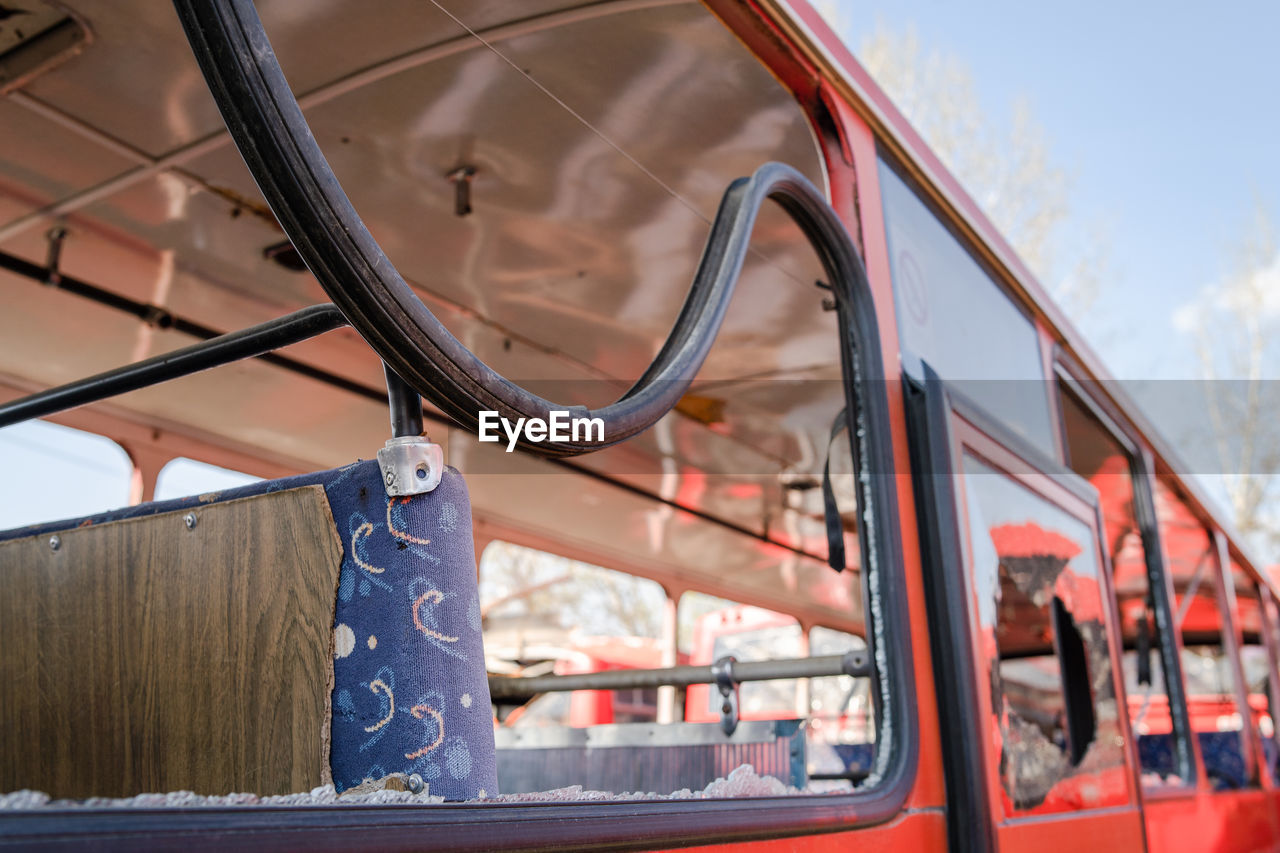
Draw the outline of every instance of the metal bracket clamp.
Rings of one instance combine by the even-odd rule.
[[[868,652],[864,650],[856,650],[845,653],[841,661],[843,673],[848,676],[859,677],[870,677],[873,670]]]
[[[733,665],[737,660],[732,656],[725,656],[715,661],[710,667],[716,685],[722,696],[722,702],[720,710],[720,721],[722,730],[726,736],[731,736],[736,729],[739,718],[739,683],[733,674]]]
[[[442,478],[444,467],[443,448],[418,435],[391,438],[376,454],[388,496],[408,496],[430,492],[438,486]]]

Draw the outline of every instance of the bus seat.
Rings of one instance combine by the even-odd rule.
[[[496,794],[496,758],[482,644],[469,498],[461,475],[449,468],[435,491],[407,498],[388,498],[376,462],[367,461],[332,470],[0,533],[0,673],[8,695],[0,704],[0,791],[32,787],[58,797],[118,796],[181,789],[214,795],[244,790],[264,795],[306,790],[331,780],[338,791],[394,773],[420,774],[432,794],[459,801]]]
[[[1161,777],[1166,777],[1177,772],[1177,758],[1175,753],[1173,735],[1169,733],[1141,734],[1137,737],[1140,768],[1144,772],[1158,773]]]
[[[1242,732],[1235,730],[1226,731],[1200,731],[1196,732],[1205,769],[1211,784],[1216,790],[1245,788],[1249,780],[1241,744]]]

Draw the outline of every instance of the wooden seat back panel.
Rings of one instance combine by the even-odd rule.
[[[60,532],[56,551],[45,534],[0,542],[0,752],[0,792],[30,787],[63,799],[186,790],[209,794],[247,791],[265,795],[305,791],[329,781],[328,734],[333,671],[331,637],[342,549],[322,486],[314,485],[138,518],[108,522]]]

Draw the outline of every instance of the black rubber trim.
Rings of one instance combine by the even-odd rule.
[[[1197,775],[1197,766],[1192,744],[1194,734],[1190,718],[1188,695],[1183,678],[1177,640],[1178,629],[1174,616],[1174,604],[1166,571],[1154,496],[1156,484],[1144,457],[1130,458],[1134,492],[1134,507],[1146,561],[1149,589],[1154,605],[1154,612],[1160,637],[1161,658],[1164,668],[1165,687],[1170,709],[1178,776],[1189,786],[1194,786]]]
[[[961,530],[951,449],[950,402],[941,380],[926,363],[924,385],[903,378],[918,524],[920,533],[931,644],[947,799],[948,848],[955,853],[986,853],[996,850],[992,806],[988,793],[984,734],[988,728],[981,715],[978,693],[979,675],[973,658]]]
[[[362,222],[326,161],[289,87],[251,0],[174,0],[192,48],[226,124],[259,187],[290,239],[326,292],[378,355],[421,395],[462,426],[476,430],[480,411],[495,411],[506,418],[548,418],[553,409],[604,420],[603,441],[529,442],[521,435],[520,446],[535,454],[549,456],[577,455],[619,443],[647,429],[677,404],[708,354],[727,308],[748,249],[755,217],[766,198],[777,202],[801,228],[818,254],[840,303],[847,290],[866,288],[866,274],[846,230],[821,193],[793,168],[775,163],[763,165],[751,178],[734,181],[723,197],[689,295],[663,347],[647,371],[619,401],[596,410],[553,403],[503,378],[459,342],[414,294]]]

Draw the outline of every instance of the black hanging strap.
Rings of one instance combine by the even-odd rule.
[[[846,568],[846,560],[844,542],[844,524],[835,497],[831,481],[830,472],[831,446],[842,431],[847,428],[846,409],[842,408],[835,418],[830,432],[826,459],[823,470],[822,485],[824,512],[828,543],[828,564],[835,570],[839,572]]]

